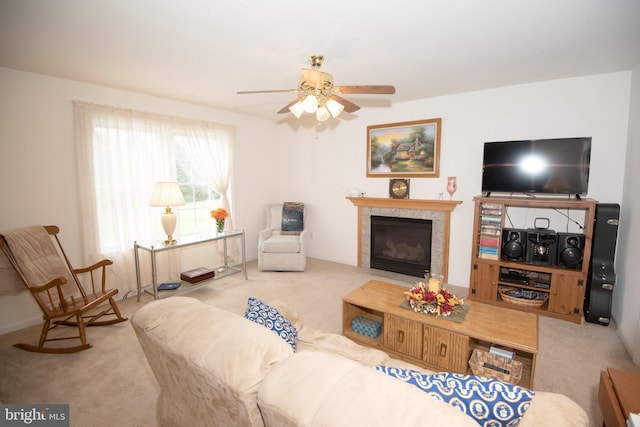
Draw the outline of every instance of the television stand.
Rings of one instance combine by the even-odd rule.
[[[470,288],[469,299],[503,307],[554,317],[582,324],[585,288],[589,274],[589,262],[591,258],[593,229],[597,201],[586,198],[581,200],[552,198],[514,198],[494,196],[490,198],[475,197],[474,227],[472,245]],[[563,214],[564,209],[574,211],[572,217],[583,213],[582,232],[562,233],[563,239],[555,238],[542,241],[535,240],[536,231],[529,228],[531,220],[519,224],[520,228],[512,228],[507,212],[511,208],[528,209],[544,212],[555,211],[575,222],[580,228],[580,223]],[[567,242],[568,235],[578,239],[583,260],[575,265],[564,264],[557,255],[572,247]],[[517,283],[509,273],[510,269],[522,271],[524,276],[530,280],[526,283]],[[522,291],[522,301],[507,298],[511,290]],[[520,248],[520,253],[512,258],[510,251],[504,251],[509,247]],[[536,254],[544,253],[546,257],[536,258]],[[533,233],[533,242],[528,238]]]

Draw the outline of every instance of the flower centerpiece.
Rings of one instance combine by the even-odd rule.
[[[423,282],[418,282],[409,291],[404,293],[411,308],[416,312],[421,312],[429,314],[434,314],[438,316],[450,316],[455,307],[463,304],[463,300],[455,296],[444,288],[438,288],[434,290]]]
[[[224,229],[225,221],[225,220],[228,216],[228,212],[223,208],[217,208],[219,209],[212,210],[210,213],[211,217],[215,219],[216,223],[216,229],[217,233],[222,233]]]

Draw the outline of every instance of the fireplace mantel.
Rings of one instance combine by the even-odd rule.
[[[451,212],[463,201],[443,200],[410,199],[375,198],[364,197],[347,197],[354,205],[358,207],[358,266],[363,267],[363,209],[367,208],[378,209],[400,209],[430,211],[442,213],[442,230],[443,232],[441,244],[441,268],[444,281],[447,282],[448,274],[449,247],[450,229],[450,220]]]
[[[403,199],[381,198],[357,197],[346,197],[356,206],[395,208],[406,209],[417,209],[439,211],[446,211],[451,212],[463,201],[430,200],[426,199]]]

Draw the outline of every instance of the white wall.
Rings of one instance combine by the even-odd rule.
[[[640,171],[638,167],[640,163],[640,63],[633,72],[627,152],[625,160],[625,184],[621,208],[616,257],[616,284],[614,289],[613,306],[612,310],[614,319],[618,325],[620,334],[635,363],[640,365],[640,285],[638,281],[638,242],[640,242],[640,190],[638,186],[640,179]]]
[[[360,188],[373,197],[388,197],[388,178],[366,178],[366,126],[371,125],[442,117],[441,173],[439,178],[412,178],[411,198],[434,199],[445,190],[447,176],[458,176],[458,191],[453,198],[464,201],[452,214],[452,226],[449,279],[452,284],[463,286],[469,285],[472,233],[473,197],[480,193],[483,142],[516,139],[588,136],[593,137],[589,196],[603,202],[620,203],[622,196],[624,169],[613,165],[623,165],[626,146],[631,72],[609,74],[515,86],[397,104],[390,108],[363,108],[352,121],[346,117],[332,130],[297,129],[294,140],[288,140],[286,149],[296,161],[288,162],[286,176],[291,177],[286,184],[292,193],[306,195],[305,200],[314,207],[311,211],[314,239],[311,248],[312,256],[357,265],[356,209],[345,197],[350,188]]]
[[[72,99],[238,125],[238,148],[235,161],[236,223],[247,231],[248,259],[256,258],[257,232],[264,224],[263,206],[272,201],[303,201],[309,205],[309,224],[312,234],[310,256],[353,265],[357,264],[357,210],[345,197],[350,188],[359,188],[371,196],[388,197],[388,178],[366,178],[366,126],[371,125],[441,117],[443,122],[440,178],[411,179],[411,198],[434,199],[445,190],[446,176],[457,175],[459,189],[454,198],[464,201],[453,213],[449,279],[452,284],[468,287],[473,208],[471,199],[480,192],[482,142],[493,140],[578,136],[593,136],[592,163],[589,196],[604,202],[621,202],[625,169],[611,165],[624,165],[627,136],[631,72],[625,72],[515,86],[396,104],[391,107],[367,107],[367,97],[349,97],[364,108],[356,113],[317,127],[307,121],[274,123],[217,110],[121,91],[4,69],[0,69],[0,152],[3,166],[0,170],[0,196],[4,202],[0,230],[36,223],[55,223],[61,226],[72,259],[79,259],[75,175],[73,163]],[[0,302],[0,333],[20,326],[39,315],[27,297],[1,297]]]
[[[636,363],[640,363],[640,336],[639,324],[640,286],[636,284],[638,251],[636,242],[640,241],[640,199],[638,191],[640,155],[640,71],[637,66],[634,72],[623,72],[513,86],[398,104],[390,108],[369,108],[358,111],[357,117],[346,115],[332,130],[295,128],[295,138],[286,142],[288,151],[300,161],[289,163],[287,187],[293,194],[306,194],[305,200],[314,207],[312,256],[355,265],[357,261],[357,228],[356,208],[344,198],[350,188],[359,188],[371,197],[388,197],[388,178],[366,178],[366,126],[371,125],[441,117],[443,126],[440,178],[412,178],[411,183],[411,198],[433,199],[446,189],[446,176],[458,176],[458,191],[454,198],[463,202],[452,215],[449,281],[454,284],[469,287],[473,215],[472,198],[481,192],[482,142],[517,139],[589,136],[593,137],[589,192],[588,196],[603,203],[621,203],[622,209],[616,264],[618,274],[612,315],[630,352],[636,351]]]
[[[61,238],[72,262],[79,262],[81,254],[74,153],[72,100],[79,100],[165,114],[230,124],[237,127],[237,140],[234,164],[235,186],[234,190],[236,202],[234,216],[237,227],[246,229],[248,258],[257,258],[257,231],[265,225],[263,206],[277,197],[279,177],[273,173],[273,164],[279,159],[274,145],[286,135],[277,135],[285,129],[274,128],[273,122],[252,118],[219,110],[119,90],[0,68],[0,171],[0,199],[2,203],[0,231],[35,224],[55,224],[61,227]],[[0,334],[38,321],[41,315],[30,295],[24,293],[17,296],[0,297]]]

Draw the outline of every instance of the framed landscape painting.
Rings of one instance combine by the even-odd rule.
[[[367,126],[367,177],[418,177],[435,178],[439,177],[439,158],[440,150],[441,118]]]

